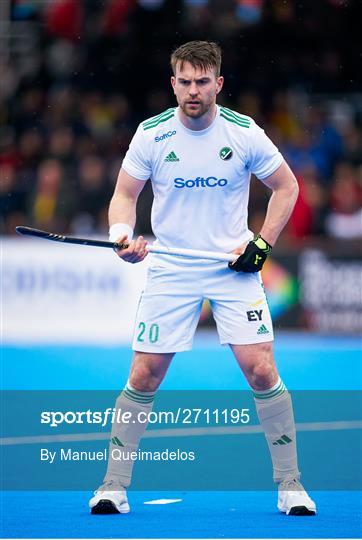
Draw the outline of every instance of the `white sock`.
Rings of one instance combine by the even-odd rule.
[[[117,399],[115,404],[116,412],[119,408],[123,412],[128,412],[133,415],[128,423],[120,423],[114,422],[112,426],[111,437],[109,448],[108,466],[104,482],[112,480],[123,487],[127,487],[130,485],[134,460],[130,459],[131,452],[137,451],[141,439],[146,429],[148,422],[142,422],[151,411],[154,403],[155,392],[141,392],[135,389],[127,382],[126,386]],[[142,412],[142,421],[138,422],[137,417],[140,412]],[[121,456],[122,460],[113,459],[112,452],[118,457]]]
[[[297,460],[296,434],[294,418],[291,397],[280,378],[277,383],[271,388],[265,391],[254,391],[254,397],[258,416],[266,437],[270,452],[273,465],[273,478],[275,482],[279,482],[284,479],[291,479],[300,477]]]

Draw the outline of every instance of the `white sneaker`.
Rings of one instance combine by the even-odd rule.
[[[94,496],[89,500],[89,505],[92,514],[114,514],[116,513],[125,514],[130,512],[127,496],[124,488],[112,480],[103,483],[94,493]]]
[[[316,506],[313,500],[307,494],[299,480],[295,479],[288,479],[279,483],[278,492],[278,510],[285,513],[288,515],[316,515]]]

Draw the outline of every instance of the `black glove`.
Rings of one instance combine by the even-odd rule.
[[[235,262],[229,262],[228,267],[237,272],[241,271],[250,273],[257,272],[261,270],[266,259],[268,254],[272,251],[272,246],[265,241],[259,234],[255,239],[249,242],[246,248],[244,253],[237,258]]]

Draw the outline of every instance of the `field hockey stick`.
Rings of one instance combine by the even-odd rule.
[[[128,248],[128,244],[120,244],[108,241],[71,237],[48,232],[24,226],[16,226],[16,232],[21,235],[30,236],[58,242],[88,246],[108,248],[115,250]],[[198,258],[221,261],[230,262],[234,261],[238,256],[232,253],[212,252],[200,250],[176,248],[149,244],[146,249],[151,253],[166,254],[191,258]]]

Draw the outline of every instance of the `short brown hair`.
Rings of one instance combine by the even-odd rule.
[[[200,68],[205,70],[214,67],[217,78],[220,74],[221,62],[221,50],[217,43],[205,41],[190,41],[177,48],[171,55],[171,67],[175,76],[176,65],[179,61],[181,69],[182,69],[184,62],[189,62],[194,67]]]

